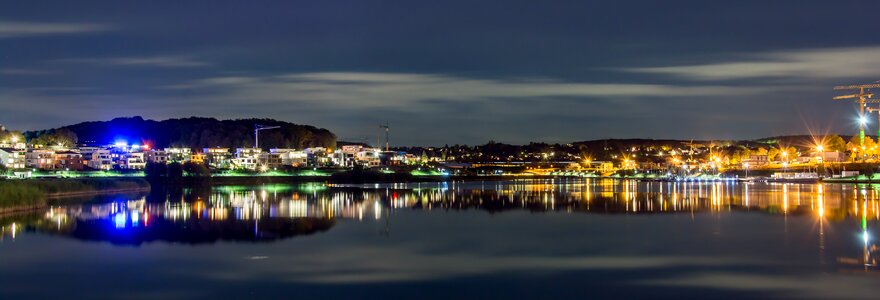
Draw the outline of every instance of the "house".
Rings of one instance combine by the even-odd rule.
[[[255,148],[237,148],[234,157],[232,161],[234,167],[236,168],[252,170],[256,170],[258,165],[259,156],[263,149]]]
[[[205,156],[205,161],[209,166],[217,168],[229,168],[232,164],[232,159],[233,155],[230,152],[228,148],[203,148],[202,152]]]
[[[331,154],[331,159],[332,163],[336,166],[349,168],[354,166],[356,161],[355,158],[356,153],[348,153],[340,149],[338,149]]]
[[[270,153],[261,153],[258,155],[258,159],[257,163],[262,170],[262,168],[271,169],[275,169],[282,166],[282,159],[281,154],[268,152]]]
[[[6,168],[11,169],[22,169],[26,168],[26,150],[22,149],[4,148],[0,148],[0,161]]]
[[[365,166],[372,167],[379,166],[381,163],[380,152],[372,149],[358,152],[355,157],[356,162],[360,164]]]
[[[206,154],[202,153],[194,153],[190,155],[189,161],[195,163],[199,164],[203,164],[206,160]]]
[[[276,148],[274,149],[270,149],[270,153],[272,153],[280,155],[281,161],[281,165],[288,166],[299,167],[303,167],[307,165],[308,161],[308,155],[304,151],[300,151],[293,149],[280,149]]]
[[[76,171],[83,170],[85,166],[83,156],[81,153],[73,151],[60,151],[55,153],[54,154],[54,169],[61,170],[71,170]]]
[[[341,151],[344,153],[353,155],[364,150],[365,147],[362,145],[345,145],[341,147]]]
[[[165,148],[164,151],[168,157],[168,162],[179,162],[181,163],[189,161],[191,159],[192,151],[190,148]]]
[[[146,158],[144,152],[133,152],[126,155],[126,156],[119,160],[119,167],[122,169],[144,169],[146,165]]]
[[[86,152],[81,149],[81,153],[85,161],[86,166],[92,169],[101,170],[111,170],[113,167],[113,161],[110,150],[97,148],[92,149],[86,149]]]
[[[768,155],[750,155],[748,159],[743,160],[743,163],[753,167],[757,166],[761,166],[769,164],[769,162]]]
[[[321,166],[327,166],[332,165],[332,161],[329,155],[333,152],[329,149],[324,147],[315,147],[311,148],[307,148],[303,150],[307,156],[307,165],[320,167]]]
[[[155,149],[153,149],[146,153],[146,161],[150,163],[166,164],[168,161],[168,154],[163,150]]]
[[[822,162],[842,162],[846,161],[846,154],[842,152],[836,151],[825,151],[827,152],[822,152],[819,158],[820,158]]]
[[[25,153],[25,167],[35,169],[50,170],[55,168],[55,153],[53,150],[43,149],[31,149]]]

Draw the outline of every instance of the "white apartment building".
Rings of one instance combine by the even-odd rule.
[[[146,161],[152,163],[166,164],[169,160],[168,154],[163,150],[155,149],[153,149],[146,153]]]
[[[144,152],[132,152],[134,153],[129,153],[119,161],[120,168],[125,169],[144,169],[146,165],[145,154]]]
[[[54,168],[55,152],[56,151],[44,149],[32,149],[25,154],[26,160],[26,168],[46,169],[50,169]]]
[[[95,148],[97,149],[89,149],[89,152],[82,152],[85,159],[87,159],[87,166],[92,169],[101,170],[109,170],[113,169],[113,161],[110,150]]]
[[[306,152],[293,149],[270,149],[270,153],[278,154],[281,159],[281,164],[286,166],[301,167],[307,166],[308,160],[308,156]]]
[[[256,148],[237,148],[233,160],[233,164],[236,168],[252,170],[256,170],[258,166],[259,155],[262,153],[262,149]]]
[[[11,169],[24,169],[26,166],[26,154],[25,150],[21,149],[5,148],[0,148],[0,161],[6,168]]]
[[[189,148],[165,148],[164,151],[167,154],[168,162],[184,162],[189,161],[192,155],[192,150]]]

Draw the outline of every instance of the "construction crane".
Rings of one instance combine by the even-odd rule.
[[[385,136],[385,151],[389,151],[390,145],[389,138],[389,134],[390,128],[387,122],[383,125],[379,125],[380,132],[380,136],[381,136],[381,132],[384,128]],[[381,149],[380,137],[377,137],[377,144]]]
[[[867,90],[865,89],[880,88],[880,83],[876,83],[872,84],[855,85],[839,86],[835,86],[833,90],[858,90],[858,93],[837,96],[832,99],[836,100],[855,99],[859,106],[860,111],[859,116],[860,134],[859,132],[860,145],[864,146],[865,129],[866,121],[865,111],[867,108],[867,103],[880,103],[880,101],[873,99],[872,100],[873,94],[865,91]],[[877,134],[880,134],[879,130]]]
[[[255,141],[254,148],[259,148],[259,132],[263,130],[267,130],[280,128],[280,126],[267,126],[256,124],[255,125],[255,130],[254,128],[255,137]]]

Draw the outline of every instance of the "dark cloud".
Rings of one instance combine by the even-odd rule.
[[[372,136],[377,123],[392,122],[392,138],[399,144],[481,143],[490,140],[519,143],[535,140],[559,142],[608,137],[695,138],[749,138],[780,134],[798,134],[813,131],[851,132],[852,105],[830,101],[833,84],[877,81],[880,45],[872,41],[873,13],[880,5],[873,1],[738,1],[732,4],[713,1],[560,1],[548,4],[529,1],[445,1],[427,4],[409,1],[265,1],[254,3],[124,3],[116,1],[59,1],[51,5],[21,1],[0,4],[0,123],[12,128],[38,129],[82,121],[132,115],[161,118],[195,115],[223,117],[269,117],[326,127],[343,137]]]

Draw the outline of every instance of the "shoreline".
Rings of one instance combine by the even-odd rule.
[[[430,177],[415,177],[404,180],[376,181],[333,180],[325,176],[250,176],[228,177],[199,178],[193,177],[171,183],[152,184],[144,187],[128,188],[100,189],[77,191],[48,193],[42,198],[41,203],[0,207],[0,216],[7,216],[34,212],[51,206],[48,201],[58,201],[70,198],[144,192],[150,192],[154,186],[187,186],[204,185],[217,186],[240,185],[283,184],[312,183],[335,184],[363,184],[386,183],[423,183],[457,181],[495,181],[525,179],[596,179],[631,180],[649,182],[729,182],[724,180],[685,180],[638,178],[610,177],[572,177],[543,175],[525,176],[502,176],[464,176]],[[811,184],[827,183],[836,184],[871,184],[880,183],[880,180],[823,178],[812,180],[728,180],[732,182],[796,183]],[[132,179],[128,177],[120,177],[118,178],[103,178],[102,180]],[[70,178],[71,182],[78,179]],[[51,203],[55,206],[60,203]]]
[[[78,198],[92,199],[94,196],[133,193],[147,193],[151,190],[152,186],[149,182],[143,179],[136,179],[135,178],[78,178],[60,179],[4,180],[0,181],[0,215],[36,211],[59,203],[64,204],[74,201]]]
[[[468,176],[417,176],[405,178],[375,179],[371,178],[357,179],[339,179],[328,176],[241,176],[199,177],[185,177],[172,181],[158,182],[145,178],[135,178],[145,180],[151,185],[167,186],[210,185],[235,185],[301,183],[369,184],[376,183],[405,183],[428,182],[468,181],[491,181],[529,179],[595,179],[630,180],[652,182],[755,182],[782,183],[880,183],[880,179],[875,180],[858,178],[820,178],[798,179],[747,178],[703,179],[683,179],[679,180],[667,178],[639,178],[604,176],[588,177],[547,175],[491,175],[487,176],[472,175]],[[47,193],[45,198],[52,199],[80,196],[86,196],[98,193],[106,193],[136,191],[148,191],[150,186],[145,187],[104,190],[95,190],[54,193]],[[136,179],[132,177],[104,177],[99,179],[109,181]],[[54,178],[50,180],[65,181],[77,181],[83,178]]]
[[[83,191],[47,194],[43,200],[60,200],[61,199],[78,197],[120,194],[140,192],[149,192],[152,187],[143,187],[139,188],[115,189],[101,190]],[[46,201],[39,204],[0,207],[0,216],[5,216],[32,212],[52,206]]]

